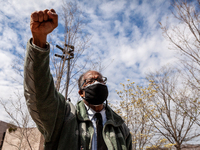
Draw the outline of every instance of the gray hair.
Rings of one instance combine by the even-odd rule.
[[[78,87],[80,91],[82,89],[82,85],[84,81],[84,78],[83,78],[85,74],[89,72],[90,71],[96,71],[94,70],[89,70],[85,72],[86,73],[81,74],[78,80]],[[98,72],[102,77],[102,74],[97,71],[95,72]]]
[[[85,72],[86,73],[81,74],[78,80],[78,87],[80,91],[82,88],[83,87],[81,87],[84,81],[83,79],[84,75],[90,71],[92,70],[89,70]]]

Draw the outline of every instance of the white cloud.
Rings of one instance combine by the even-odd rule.
[[[104,17],[103,18],[107,19],[111,18],[109,19],[113,19],[113,16],[114,18],[116,14],[117,16],[117,13],[121,12],[124,8],[126,1],[116,0],[114,1],[110,1],[103,3],[99,6],[100,10],[100,14]]]
[[[88,25],[88,30],[93,35],[91,49],[93,53],[99,54],[99,50],[104,50],[103,59],[107,62],[111,62],[114,58],[114,60],[105,71],[103,71],[111,82],[116,82],[111,84],[110,88],[112,92],[109,96],[116,98],[116,93],[112,93],[118,87],[120,82],[125,82],[125,79],[129,78],[135,81],[140,82],[140,78],[144,78],[146,72],[156,70],[162,66],[170,62],[175,61],[174,56],[174,52],[168,50],[168,43],[164,42],[165,40],[162,35],[158,22],[165,19],[165,13],[169,6],[169,4],[165,2],[164,8],[162,5],[164,1],[157,3],[157,1],[153,2],[149,5],[148,1],[144,1],[139,7],[137,3],[131,3],[127,8],[123,8],[124,3],[120,5],[123,6],[114,10],[115,6],[111,8],[111,3],[115,3],[113,2],[103,3],[100,7],[102,11],[100,18],[95,12],[96,7],[92,8],[84,8],[89,15],[92,20]],[[144,24],[143,28],[134,22],[130,20],[130,16],[137,16],[138,20],[142,19]],[[115,14],[122,12],[123,9],[123,20],[118,20],[115,18]],[[130,30],[131,31],[130,36],[126,37],[127,33],[125,33]],[[153,54],[157,54],[157,57],[149,57]],[[118,36],[113,36],[117,34],[118,32]],[[139,66],[136,65],[138,62]],[[109,16],[111,19],[109,20]]]
[[[128,78],[139,83],[147,71],[156,69],[167,63],[174,61],[173,55],[173,51],[167,50],[168,44],[162,36],[162,32],[158,27],[158,21],[164,21],[169,12],[168,10],[169,4],[163,0],[156,0],[149,3],[149,1],[144,1],[140,4],[136,1],[131,2],[129,1],[106,1],[108,0],[100,1],[90,1],[84,0],[77,2],[86,15],[89,22],[85,27],[85,28],[92,36],[90,48],[85,51],[84,55],[93,54],[91,59],[98,60],[100,55],[102,61],[102,65],[108,67],[103,72],[104,75],[108,77],[109,88],[111,91],[109,97],[110,100],[115,100],[118,98],[114,90],[120,88],[119,83],[121,82],[125,82]],[[10,94],[8,86],[12,87],[13,83],[5,77],[9,74],[18,79],[18,75],[14,72],[10,66],[15,58],[12,54],[15,50],[21,54],[24,54],[24,48],[21,46],[25,46],[27,41],[31,36],[29,25],[30,15],[34,10],[43,10],[47,8],[54,8],[60,15],[62,8],[61,9],[62,1],[47,0],[43,1],[38,0],[34,1],[28,0],[22,0],[18,1],[14,0],[0,2],[4,6],[0,8],[1,13],[0,16],[0,62],[0,83],[0,90],[4,92],[5,96]],[[55,36],[51,36],[57,43],[61,41]],[[149,57],[153,54],[157,54],[157,57]],[[60,16],[59,18],[60,23],[63,23]],[[83,59],[78,62],[84,64]],[[173,20],[169,20],[170,23],[175,21]],[[58,28],[54,33],[54,34],[58,32]],[[137,23],[138,19],[141,23]],[[76,96],[76,93],[71,94]],[[22,89],[24,87],[18,86]],[[136,63],[140,65],[138,67]]]

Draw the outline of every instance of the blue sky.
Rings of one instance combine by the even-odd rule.
[[[91,35],[90,46],[83,54],[88,54],[92,53],[92,60],[98,60],[100,55],[102,61],[102,65],[108,67],[102,71],[102,74],[108,78],[108,85],[110,92],[108,100],[113,101],[120,100],[115,91],[121,89],[120,83],[127,83],[127,78],[139,84],[144,81],[145,75],[150,71],[154,71],[167,64],[176,64],[175,52],[173,50],[169,50],[169,43],[164,38],[158,22],[165,23],[168,16],[168,23],[171,25],[178,23],[172,17],[170,9],[170,2],[165,0],[138,0],[133,1],[129,0],[97,0],[93,1],[81,0],[76,2],[84,13],[87,24],[84,29],[86,31]],[[23,93],[23,79],[13,71],[12,66],[16,57],[17,52],[22,55],[25,53],[24,47],[31,36],[29,24],[30,20],[30,14],[34,11],[54,8],[58,14],[60,17],[62,0],[0,0],[1,5],[0,12],[0,88],[1,98],[6,101],[17,89],[19,92]],[[52,34],[57,32],[62,33],[63,28],[61,17],[59,19],[59,26]],[[75,104],[77,97],[77,88],[70,96],[72,100]],[[7,120],[5,113],[1,111],[0,120]],[[21,82],[20,83],[14,82],[12,80],[13,78]],[[0,108],[2,110],[1,105]]]

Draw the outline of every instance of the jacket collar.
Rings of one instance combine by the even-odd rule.
[[[123,120],[120,116],[113,111],[109,106],[107,106],[106,111],[107,122],[110,122],[108,123],[115,125],[113,126],[118,126],[122,125],[124,121]],[[90,121],[89,117],[88,116],[86,108],[83,101],[79,101],[76,106],[77,114],[77,116],[80,121]]]

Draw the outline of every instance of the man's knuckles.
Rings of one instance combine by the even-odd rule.
[[[46,9],[43,11],[44,15],[44,21],[47,21],[49,17],[48,16],[47,12],[50,10]]]
[[[38,12],[36,11],[31,14],[31,19],[34,21],[38,21],[39,19]]]
[[[46,11],[36,11],[31,14],[31,19],[34,21],[39,22],[37,21],[42,22],[45,20],[46,22],[48,19],[48,15],[47,14],[48,10],[44,10]]]
[[[42,12],[46,13],[50,10],[46,9]]]
[[[53,9],[50,9],[51,12],[55,13],[57,12]]]
[[[43,22],[44,20],[44,12],[43,11],[39,11],[38,13],[39,17],[39,22]]]
[[[51,9],[51,10],[47,12],[49,16],[49,17],[53,22],[54,26],[57,27],[58,25],[58,16],[55,11],[56,10]]]

